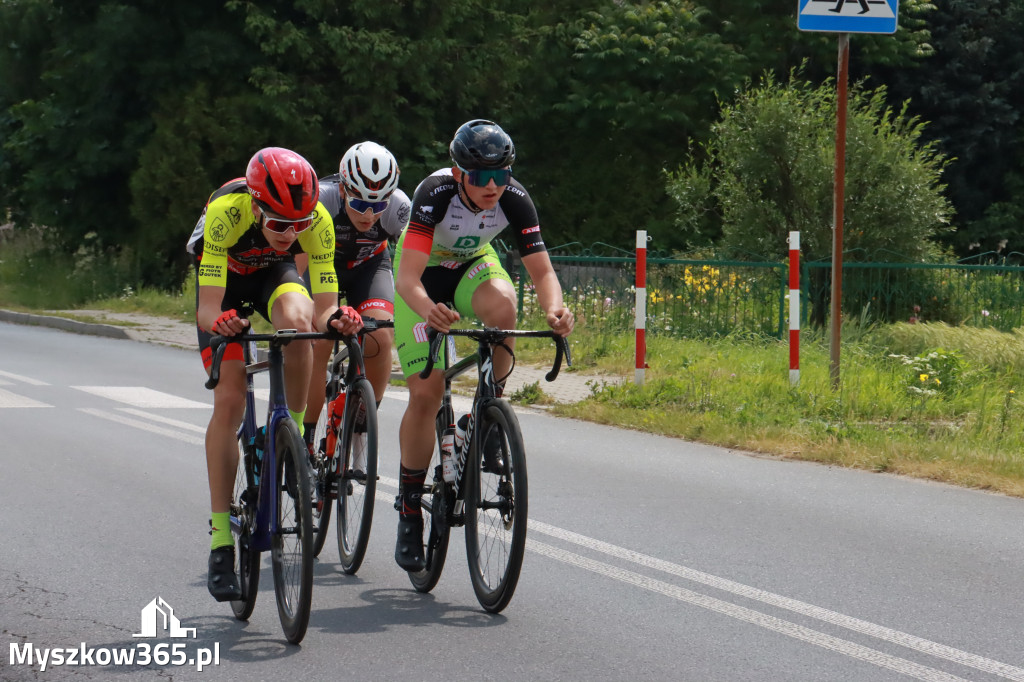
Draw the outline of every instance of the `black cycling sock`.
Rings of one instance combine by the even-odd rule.
[[[428,469],[409,469],[401,464],[400,469],[400,481],[399,496],[401,505],[399,509],[400,514],[403,518],[422,515],[420,501],[423,486]]]

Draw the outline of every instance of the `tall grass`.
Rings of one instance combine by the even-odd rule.
[[[840,388],[833,391],[829,374],[829,347],[822,335],[804,337],[799,385],[789,385],[787,345],[770,338],[726,337],[712,341],[654,338],[650,342],[645,383],[599,383],[586,402],[554,408],[564,415],[769,454],[929,478],[1024,496],[1024,436],[1020,427],[1024,413],[1019,365],[1024,357],[1024,338],[1021,334],[952,327],[940,324],[899,324],[872,327],[868,333],[845,334],[841,347]],[[629,356],[617,353],[619,374],[631,375]],[[591,345],[594,340],[579,340],[578,347]],[[620,349],[632,345],[623,338]]]
[[[0,234],[0,298],[5,304],[34,309],[67,309],[102,298],[121,295],[141,279],[133,254],[129,249],[116,249],[103,244],[95,233],[89,233],[73,252],[62,247],[60,234],[56,229],[43,227],[7,229]]]

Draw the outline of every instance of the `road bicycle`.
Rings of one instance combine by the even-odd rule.
[[[243,421],[238,431],[240,458],[230,510],[231,530],[236,539],[235,567],[241,589],[241,599],[231,601],[232,612],[240,620],[247,620],[253,611],[259,586],[261,552],[271,551],[275,593],[279,616],[287,641],[296,644],[303,640],[308,624],[312,598],[314,528],[312,514],[312,487],[308,453],[297,425],[288,412],[284,389],[284,348],[288,343],[338,337],[336,333],[300,333],[293,330],[282,330],[272,334],[247,334],[231,338],[213,335],[210,345],[214,358],[206,388],[213,389],[219,382],[221,361],[229,342],[236,341],[243,345],[247,388]],[[258,428],[254,389],[254,375],[266,371],[269,375],[270,393],[265,426]],[[266,360],[257,361],[257,342],[269,343]]]
[[[427,366],[419,376],[427,379],[444,346],[444,367],[449,364],[449,343],[442,343],[445,336],[464,336],[477,342],[477,351],[444,370],[445,385],[442,403],[435,420],[436,445],[430,468],[434,480],[425,483],[421,502],[424,513],[424,553],[427,565],[422,571],[408,573],[412,584],[419,592],[429,592],[437,584],[445,563],[451,527],[464,526],[467,555],[474,592],[481,606],[488,612],[499,613],[511,600],[520,575],[527,532],[528,493],[526,454],[519,422],[508,401],[499,397],[499,386],[493,372],[493,347],[501,346],[512,355],[512,351],[504,340],[513,337],[552,338],[557,346],[552,370],[544,376],[549,383],[557,377],[563,359],[571,367],[571,357],[567,341],[550,330],[507,330],[483,328],[477,329],[452,330],[446,335],[431,330],[431,348]],[[443,454],[456,422],[451,400],[452,380],[476,367],[478,380],[471,411],[465,420],[465,431],[461,444],[453,445],[446,480]]]
[[[378,431],[374,389],[365,374],[363,347],[365,334],[383,328],[393,328],[393,322],[364,318],[364,328],[356,335],[344,337],[336,341],[334,354],[328,366],[325,399],[317,424],[314,440],[313,464],[316,481],[313,497],[313,517],[316,533],[314,540],[314,556],[319,556],[326,540],[333,507],[337,509],[336,536],[342,570],[348,574],[356,574],[366,553],[372,520],[377,478],[378,456]]]

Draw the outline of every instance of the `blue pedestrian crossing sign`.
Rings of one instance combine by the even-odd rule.
[[[897,14],[898,0],[799,0],[798,29],[803,31],[854,33],[894,34],[897,28]]]

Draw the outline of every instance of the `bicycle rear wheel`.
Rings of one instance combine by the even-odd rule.
[[[445,564],[450,534],[449,516],[454,499],[451,486],[445,483],[442,472],[440,454],[440,441],[444,430],[452,420],[443,406],[435,420],[436,447],[428,469],[428,479],[432,475],[432,481],[425,483],[421,501],[424,516],[423,537],[426,566],[422,571],[408,573],[410,580],[416,591],[428,593],[435,587],[441,576]]]
[[[249,484],[247,450],[249,458],[254,455],[252,446],[244,443],[240,434],[239,441],[239,457],[231,506],[231,530],[235,540],[235,569],[241,588],[241,599],[231,601],[231,608],[236,618],[243,621],[248,620],[254,610],[258,589],[260,573],[260,553],[251,551],[251,534],[254,524],[256,487]]]
[[[336,529],[339,555],[343,571],[348,574],[356,574],[364,558],[371,529],[377,479],[378,445],[377,413],[374,393],[371,384],[364,378],[359,378],[348,388],[345,409],[346,415],[335,454],[342,475],[338,484]]]
[[[478,601],[488,612],[497,613],[506,607],[512,597],[520,575],[526,540],[528,503],[526,457],[520,428],[517,418],[508,403],[502,400],[490,400],[485,403],[479,412],[477,444],[466,465],[466,544],[471,578]],[[489,440],[500,443],[500,452],[484,457],[485,444]]]
[[[276,504],[278,529],[271,539],[271,552],[275,585],[275,592],[280,620],[287,640],[292,643],[300,643],[306,631],[310,614],[313,578],[313,542],[315,533],[313,525],[308,455],[297,426],[292,419],[280,419],[277,428],[275,444],[277,476]]]
[[[333,501],[337,496],[338,479],[342,469],[332,458],[333,453],[326,452],[326,443],[330,421],[330,402],[345,390],[344,379],[347,366],[348,348],[342,346],[332,358],[326,377],[325,400],[321,409],[314,435],[316,488],[312,492],[313,517],[316,533],[314,540],[314,556],[319,556],[326,541],[333,507]]]

